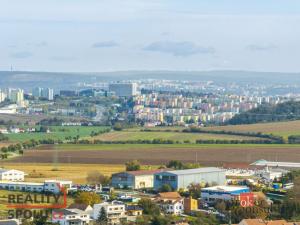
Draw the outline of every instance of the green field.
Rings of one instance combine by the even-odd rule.
[[[108,133],[102,134],[98,136],[92,138],[93,140],[112,141],[125,141],[144,140],[148,140],[159,139],[177,141],[181,142],[188,141],[194,144],[198,140],[255,140],[260,138],[253,137],[249,137],[234,135],[215,134],[197,133],[187,133],[170,131],[166,131],[148,132],[137,130],[126,130],[124,131],[115,131]]]
[[[295,121],[278,122],[270,123],[246,124],[247,125],[237,125],[219,126],[202,128],[205,130],[215,130],[220,131],[222,130],[226,131],[247,132],[259,132],[269,134],[273,134],[279,136],[283,136],[286,140],[288,136],[293,135],[300,135],[300,119]]]
[[[85,138],[89,137],[92,131],[96,132],[101,131],[109,127],[81,126],[64,126],[66,127],[58,126],[49,126],[49,127],[51,131],[50,133],[42,133],[38,132],[30,133],[8,134],[5,135],[9,138],[9,141],[14,142],[22,142],[33,139],[36,140],[52,139],[56,140],[60,140],[64,141],[66,137],[76,137],[78,134],[80,138]]]

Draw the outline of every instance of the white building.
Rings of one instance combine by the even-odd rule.
[[[19,105],[23,105],[24,103],[24,90],[20,89],[13,89],[9,88],[8,91],[8,99],[13,102],[18,104]]]
[[[269,182],[271,182],[276,179],[281,178],[281,177],[289,172],[290,171],[279,168],[271,168],[267,167],[263,170],[258,170],[256,173],[256,175],[264,179]]]
[[[52,223],[58,223],[61,225],[86,225],[90,224],[91,220],[89,213],[79,209],[61,209],[59,210],[53,210],[52,213]]]
[[[61,193],[61,187],[64,187],[66,191],[71,188],[72,184],[72,181],[61,181],[51,180],[47,180],[43,183],[25,182],[5,181],[0,181],[0,189],[2,189],[14,191],[18,191],[37,192],[44,192]]]
[[[292,162],[281,162],[269,161],[263,160],[259,160],[255,162],[250,165],[256,166],[271,167],[288,168],[295,168],[293,169],[298,168],[299,170],[300,166],[300,163]]]
[[[155,200],[155,201],[160,207],[163,212],[167,214],[178,215],[180,215],[184,213],[184,198],[181,197],[178,192],[167,192],[163,193],[159,193],[158,197]]]
[[[0,90],[0,103],[4,101],[5,100],[7,96],[6,96],[5,92],[4,92]]]
[[[46,99],[50,101],[52,101],[54,98],[54,93],[53,89],[49,88],[44,88],[43,90],[42,88],[41,97]]]
[[[15,104],[10,104],[10,105],[0,108],[0,114],[16,114],[17,112],[17,108],[19,107]]]
[[[93,219],[97,220],[96,219],[98,218],[102,208],[104,208],[108,219],[108,223],[111,224],[120,224],[120,221],[125,220],[127,220],[126,212],[126,208],[124,203],[117,201],[114,201],[110,202],[104,202],[99,204],[95,204],[93,207]]]
[[[22,171],[11,169],[13,170],[1,169],[0,170],[0,181],[24,181],[25,173]]]

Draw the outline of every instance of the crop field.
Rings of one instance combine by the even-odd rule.
[[[229,131],[250,132],[259,132],[277,135],[286,138],[290,135],[300,135],[300,120],[296,120],[298,121],[277,122],[271,123],[263,123],[244,125],[236,125],[224,126],[208,127],[202,129],[211,130],[222,130]]]
[[[14,169],[21,170],[28,174],[26,177],[26,181],[33,182],[42,182],[47,179],[51,179],[66,180],[66,179],[71,180],[75,183],[79,184],[81,183],[85,183],[86,181],[87,174],[92,171],[98,171],[103,174],[108,176],[114,173],[126,170],[125,169],[125,166],[120,164],[119,165],[105,164],[84,164],[52,163],[18,163],[2,162],[1,166],[8,169]]]
[[[191,143],[195,143],[197,139],[198,140],[250,140],[259,139],[259,138],[234,135],[213,134],[195,133],[186,133],[169,131],[167,132],[162,131],[160,132],[150,132],[134,131],[129,130],[125,131],[115,131],[108,133],[102,134],[98,136],[91,138],[94,139],[105,141],[116,141],[139,140],[147,140],[160,139],[167,140],[180,141],[182,142],[187,140],[191,142]]]
[[[155,145],[145,144],[129,144],[91,145],[48,145],[42,146],[38,149],[25,151],[23,156],[12,159],[8,162],[39,163],[44,163],[81,164],[123,164],[128,161],[135,159],[140,160],[143,164],[150,165],[157,165],[164,164],[170,160],[179,160],[185,162],[198,162],[204,165],[221,165],[226,162],[252,162],[259,159],[289,161],[300,161],[300,145],[256,145],[240,144],[232,145],[214,144],[208,145],[186,144]]]
[[[89,137],[92,131],[98,132],[99,131],[103,130],[108,127],[103,127],[83,126],[68,126],[64,127],[60,126],[51,126],[49,127],[51,131],[50,133],[42,133],[38,132],[30,133],[7,134],[6,135],[9,139],[9,141],[16,142],[23,142],[32,139],[38,140],[47,139],[61,140],[64,141],[66,137],[76,137],[78,134],[80,138]]]

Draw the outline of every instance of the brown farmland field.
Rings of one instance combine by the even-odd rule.
[[[178,145],[175,144],[171,145],[69,145],[47,146],[43,146],[37,150],[33,150],[25,151],[24,155],[10,160],[10,162],[37,163],[52,163],[54,162],[66,164],[121,164],[134,159],[139,159],[143,164],[154,165],[164,164],[170,160],[180,160],[184,162],[198,162],[204,165],[221,165],[225,162],[252,162],[259,159],[298,162],[300,161],[300,145],[191,145]]]

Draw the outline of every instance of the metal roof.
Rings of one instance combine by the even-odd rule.
[[[220,172],[226,172],[224,171],[226,170],[215,167],[205,167],[203,168],[192,169],[180,170],[170,171],[166,171],[166,173],[169,173],[177,175],[181,175],[196,174],[203,173]]]

